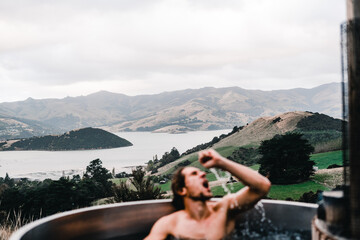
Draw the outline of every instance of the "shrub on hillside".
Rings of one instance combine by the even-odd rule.
[[[311,203],[317,203],[319,199],[319,194],[322,192],[319,190],[315,193],[312,191],[304,193],[299,199],[298,201],[300,202]]]
[[[284,135],[275,135],[272,139],[263,141],[260,146],[259,151],[262,156],[259,161],[261,165],[259,171],[263,175],[268,177],[271,182],[275,184],[288,184],[301,182],[307,180],[314,172],[313,167],[315,163],[310,160],[310,155],[314,149],[308,142],[307,140],[302,138],[302,134],[296,133],[288,133]]]
[[[150,177],[145,177],[145,171],[142,167],[138,167],[132,170],[132,178],[130,178],[130,183],[134,186],[135,190],[134,191],[128,183],[122,182],[118,185],[113,187],[114,197],[114,202],[121,202],[141,200],[160,199],[162,198],[162,194],[161,189],[155,186]]]
[[[232,154],[227,158],[229,159],[244,165],[247,166],[251,166],[258,163],[259,157],[260,156],[258,150],[255,148],[249,148],[239,147],[239,148],[232,152]]]
[[[333,118],[328,116],[324,114],[314,113],[313,115],[306,117],[302,119],[298,122],[297,127],[298,128],[304,131],[310,131],[329,130],[333,130],[341,132],[342,130],[342,120]]]
[[[187,166],[191,164],[191,161],[187,160],[183,161],[176,165],[179,167],[182,167]]]
[[[338,168],[343,166],[336,164],[332,164],[328,166],[327,169]]]
[[[157,159],[157,155],[154,159],[147,162],[147,166],[146,170],[149,171],[151,171],[151,173],[156,173],[158,168],[159,168],[180,158],[180,155],[178,151],[175,147],[173,147],[170,152],[165,152],[161,159],[159,160]]]

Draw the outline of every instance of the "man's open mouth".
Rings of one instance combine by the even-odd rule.
[[[209,187],[209,184],[206,180],[203,184],[204,187],[207,188]]]

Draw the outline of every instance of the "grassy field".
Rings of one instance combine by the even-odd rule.
[[[313,154],[310,159],[314,161],[316,166],[320,169],[325,169],[330,165],[335,164],[342,165],[342,150],[338,150],[340,151],[335,151],[323,153]]]
[[[171,181],[168,181],[164,184],[160,184],[156,186],[160,187],[160,189],[164,192],[171,190]]]
[[[215,174],[211,172],[212,173],[208,173],[206,174],[206,178],[207,178],[209,182],[219,180],[217,179]],[[226,177],[226,172],[219,170],[217,170],[218,175],[221,177]]]
[[[304,182],[299,184],[283,185],[273,185],[268,196],[274,199],[284,200],[290,198],[297,200],[306,192],[313,191],[314,193],[318,190],[329,190],[335,187],[336,185],[341,184],[341,171],[336,173],[326,172],[327,173],[320,172],[314,175],[310,181]],[[311,158],[319,169],[326,169],[330,165],[335,164],[342,165],[342,151],[334,151],[332,152],[313,154]],[[212,188],[213,196],[222,196],[226,194],[225,190],[221,186],[217,186]],[[227,184],[227,186],[231,192],[236,192],[242,188],[244,184],[238,183],[234,183],[233,185]],[[207,179],[210,181],[215,181],[216,179],[215,175],[212,173],[207,174]],[[253,169],[258,170],[261,165],[257,164],[250,167]],[[225,151],[229,150],[229,148],[224,148]]]
[[[240,147],[231,146],[228,146],[224,147],[216,148],[215,150],[223,156],[226,157],[230,156],[235,150],[239,148]]]
[[[209,182],[214,181],[218,180],[217,179],[214,173],[208,173],[206,176],[206,177]]]
[[[288,198],[292,198],[293,200],[297,200],[306,192],[308,192],[313,191],[314,193],[318,190],[330,190],[321,184],[311,181],[307,181],[302,183],[297,184],[285,185],[274,185],[272,186],[269,194],[268,195],[269,198],[280,200],[284,200]]]
[[[230,146],[226,146],[228,147],[223,147],[215,149],[218,152],[223,156],[226,157],[230,156],[234,150],[235,150],[239,147]],[[186,159],[184,159],[184,161],[187,160],[191,162],[190,166],[196,167],[202,170],[202,171],[206,171],[208,169],[206,169],[197,161],[198,159],[197,154],[195,154]],[[176,167],[172,167],[163,173],[164,174],[171,174],[175,171]]]
[[[301,183],[297,184],[285,185],[272,185],[271,189],[268,195],[269,198],[280,200],[284,200],[288,198],[293,198],[291,199],[297,200],[304,194],[302,193],[313,191],[314,193],[318,190],[329,190],[329,189],[321,184],[313,182],[314,181],[308,181]],[[245,186],[241,183],[239,182],[237,183],[232,184],[234,185],[228,184],[225,186],[233,193],[238,191],[239,190]],[[226,193],[222,186],[216,186],[211,189],[213,193],[214,196],[224,196]]]
[[[284,200],[290,198],[297,200],[304,194],[302,193],[313,191],[314,193],[318,190],[329,190],[333,188],[337,185],[341,184],[342,180],[341,178],[342,174],[341,170],[335,171],[318,172],[312,177],[310,181],[303,182],[303,183],[287,185],[272,185],[270,192],[267,196],[273,199]],[[319,169],[326,169],[330,165],[335,164],[342,165],[342,151],[334,151],[332,152],[313,154],[311,158]],[[214,196],[222,196],[226,194],[224,190],[221,186],[217,186],[212,188]],[[244,186],[240,183],[234,183],[232,187],[228,184],[227,187],[233,192],[237,191]],[[250,167],[254,169],[254,170],[258,170],[261,165],[257,164]]]
[[[201,170],[206,172],[208,170],[202,166],[198,160],[197,162],[197,159],[191,163],[190,166],[198,168]]]
[[[337,184],[341,183],[341,173],[318,173],[309,181],[303,183],[290,185],[273,185],[269,194],[270,198],[283,200],[287,198],[291,198],[297,200],[303,193],[311,191],[315,192],[318,190],[327,190],[335,187]],[[326,169],[330,165],[335,164],[342,165],[342,150],[324,153],[320,153],[311,155],[311,159],[319,169]],[[187,159],[192,162],[190,165],[191,166],[197,167],[204,171],[208,172],[206,176],[209,181],[217,181],[216,177],[214,173],[209,173],[209,170],[205,169],[197,160],[197,156],[195,155]],[[230,155],[237,147],[224,147],[216,149],[221,155],[226,157]],[[221,186],[217,186],[212,188],[213,194],[215,196],[222,196],[226,194],[224,190]],[[235,183],[232,185],[228,184],[228,188],[231,189],[231,192],[236,192],[244,186],[240,183]],[[165,184],[159,184],[160,188],[164,191],[168,191],[171,190],[171,182],[169,181]],[[261,166],[257,164],[249,167],[257,171]],[[224,177],[225,173],[220,171],[220,175]],[[170,173],[174,169],[171,169]]]
[[[226,186],[232,193],[236,192],[245,186],[242,183],[238,182],[235,183],[230,184],[226,184]],[[226,193],[222,186],[216,186],[212,188],[211,189],[213,196],[224,196]]]
[[[129,179],[127,178],[114,178],[109,180],[112,181],[114,184],[119,185],[121,181],[122,182],[125,182]]]
[[[183,160],[182,162],[187,160],[191,162],[193,163],[189,165],[191,166],[195,163],[197,159],[197,155],[193,155],[188,158]],[[168,169],[168,170],[163,173],[163,175],[166,175],[171,174],[175,171],[177,166],[175,166]]]
[[[334,164],[342,165],[342,152],[340,149],[339,151],[335,151],[323,153],[313,154],[310,159],[314,161],[316,166],[320,169],[325,169],[329,166],[333,164]],[[226,147],[223,147],[215,149],[223,156],[226,157],[230,156],[232,152],[238,148],[239,147],[230,146]],[[198,168],[204,171],[206,171],[207,170],[203,167],[201,165],[197,160],[197,155],[193,155],[187,159],[191,162],[190,166],[193,166]],[[175,169],[175,167],[173,167],[165,172],[164,174],[171,174]],[[250,168],[252,168],[256,170],[258,170],[260,166],[259,165],[255,165]]]

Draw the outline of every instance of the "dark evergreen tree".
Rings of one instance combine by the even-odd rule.
[[[123,182],[121,182],[117,185],[113,187],[114,197],[114,201],[117,202],[124,202],[138,200],[133,190],[130,189],[130,188],[125,181]]]
[[[107,197],[111,195],[112,183],[108,180],[112,178],[110,171],[102,166],[102,161],[99,159],[95,159],[90,162],[90,163],[86,168],[86,172],[84,176],[84,178],[89,178],[94,181],[96,185],[99,185],[97,192],[98,193],[97,197],[99,198],[103,197]]]
[[[74,193],[75,188],[73,184],[69,179],[63,177],[56,181],[52,181],[48,187],[47,186],[46,191],[42,196],[42,200],[44,204],[42,211],[44,215],[48,215],[73,209],[77,206],[75,199],[76,194]],[[37,206],[40,207],[42,206]]]
[[[6,173],[6,175],[4,179],[4,183],[10,187],[14,186],[14,180],[13,179],[9,177],[8,173]]]
[[[268,177],[271,182],[275,184],[289,184],[296,183],[307,180],[314,172],[313,167],[315,163],[310,160],[310,155],[315,149],[309,144],[307,140],[302,138],[302,134],[296,133],[288,133],[284,135],[275,135],[272,139],[263,141],[262,142],[259,148],[259,153],[263,155],[259,161],[261,165],[259,171],[263,175]]]
[[[71,179],[63,177],[58,180],[45,179],[44,181],[30,181],[27,179],[21,179],[15,183],[7,174],[5,178],[0,178],[0,212],[4,212],[9,215],[9,219],[16,220],[16,217],[20,212],[22,217],[29,219],[36,219],[40,217],[44,217],[55,213],[83,207],[90,206],[92,202],[100,198],[108,197],[112,196],[112,184],[109,180],[111,176],[110,172],[106,169],[102,167],[102,162],[98,159],[91,161],[83,178],[77,175]]]
[[[144,200],[157,199],[161,198],[161,189],[157,187],[155,187],[153,183],[149,177],[145,177],[145,172],[142,167],[138,167],[135,169],[133,169],[132,173],[133,177],[131,178],[130,179],[131,183],[135,186],[137,198],[140,200]]]

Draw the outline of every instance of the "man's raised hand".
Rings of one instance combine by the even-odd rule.
[[[199,162],[206,168],[211,168],[215,167],[217,168],[221,168],[221,162],[223,161],[223,157],[213,149],[209,149],[207,150],[206,150],[199,152]]]

